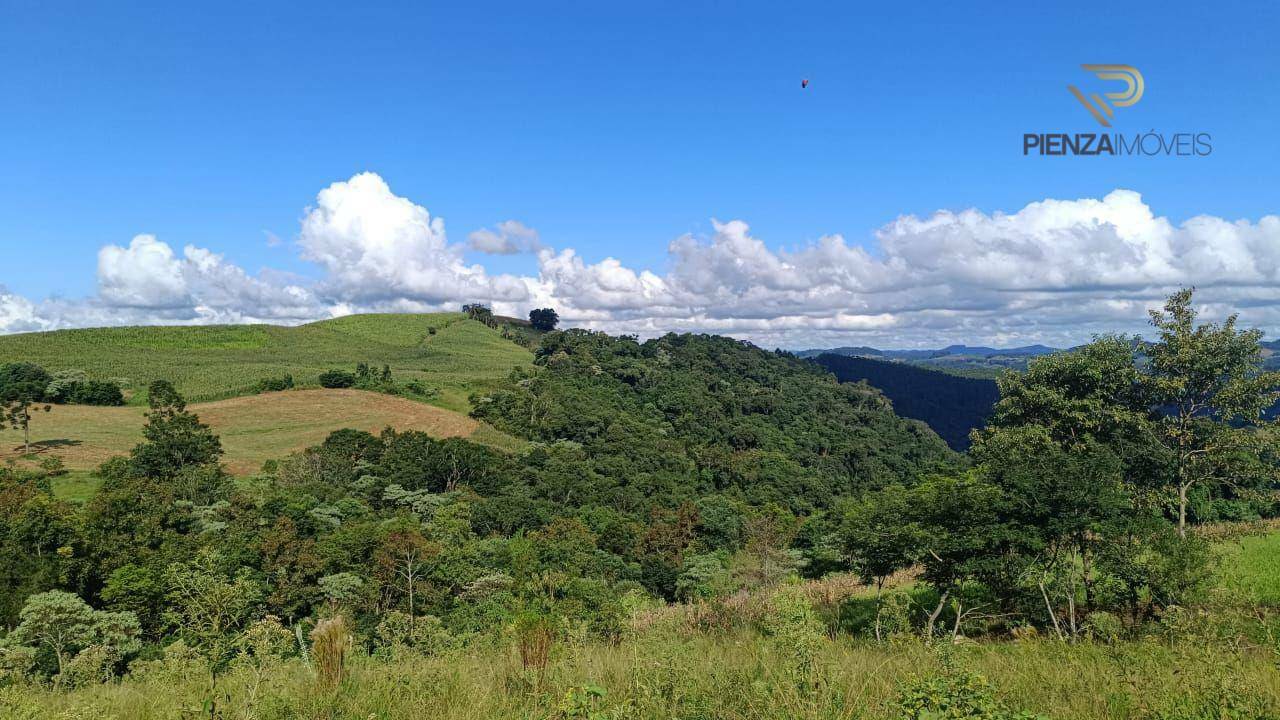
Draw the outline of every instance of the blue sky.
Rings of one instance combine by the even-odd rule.
[[[926,216],[940,209],[1015,212],[1034,200],[1102,198],[1117,187],[1137,191],[1151,211],[1177,225],[1198,214],[1254,222],[1279,210],[1280,167],[1278,6],[1270,3],[1135,3],[1062,6],[928,4],[624,3],[404,3],[365,9],[342,3],[93,4],[4,2],[0,30],[0,136],[0,285],[32,302],[92,297],[101,283],[99,249],[148,232],[174,248],[207,247],[252,276],[267,268],[321,283],[330,271],[298,253],[299,222],[321,189],[365,171],[377,173],[394,193],[444,218],[450,242],[462,243],[471,231],[513,219],[535,229],[546,246],[572,249],[589,265],[611,256],[635,271],[670,272],[669,242],[687,232],[704,239],[718,234],[710,219],[741,219],[770,250],[797,249],[835,232],[878,255],[875,232],[902,215]],[[1102,89],[1080,63],[1127,63],[1139,67],[1147,82],[1141,103],[1118,111],[1116,132],[1210,132],[1215,150],[1206,158],[1023,157],[1022,132],[1092,132],[1094,122],[1065,90],[1068,83]],[[467,252],[493,274],[537,275],[540,261],[534,254],[493,257]]]

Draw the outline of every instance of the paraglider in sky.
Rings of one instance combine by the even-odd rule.
[[[808,88],[807,87],[809,83],[809,80],[806,78],[807,79],[802,79],[801,85],[802,89]]]

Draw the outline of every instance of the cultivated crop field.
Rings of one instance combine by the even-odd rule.
[[[306,389],[256,395],[191,405],[192,410],[219,435],[226,454],[223,459],[229,471],[240,476],[258,471],[266,460],[283,458],[292,452],[320,443],[331,432],[345,427],[377,433],[387,426],[402,430],[421,430],[435,437],[466,437],[491,446],[512,447],[520,442],[461,413],[394,396],[352,389]],[[51,456],[61,458],[74,479],[81,477],[73,471],[89,471],[111,456],[124,455],[142,439],[141,430],[145,422],[144,408],[60,405],[38,415],[32,422],[33,453],[27,463]],[[22,435],[18,430],[0,429],[0,460],[18,457],[22,452]]]
[[[135,391],[128,396],[131,405],[145,404],[143,389],[154,379],[170,380],[189,402],[206,402],[254,393],[261,380],[290,373],[299,387],[316,387],[319,373],[336,368],[350,371],[361,361],[377,368],[388,365],[397,381],[419,380],[440,392],[429,402],[454,411],[467,412],[469,395],[490,388],[517,366],[531,363],[532,354],[491,328],[457,313],[356,315],[294,327],[247,325],[101,328],[0,336],[0,364],[19,361],[36,363],[50,370],[80,369],[97,379],[122,378]]]

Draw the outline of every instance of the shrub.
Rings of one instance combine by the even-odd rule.
[[[398,611],[387,612],[377,627],[376,634],[383,646],[393,649],[410,648],[425,655],[435,655],[454,649],[459,645],[456,639],[446,630],[438,616],[428,615],[414,617],[412,624],[408,615]]]
[[[1124,626],[1120,618],[1111,613],[1102,611],[1090,612],[1086,619],[1087,632],[1091,638],[1097,641],[1110,643],[1118,640],[1124,632]]]
[[[281,376],[264,378],[258,383],[258,392],[276,392],[291,389],[295,386],[293,378],[291,374],[285,374]],[[323,385],[323,375],[320,383]]]
[[[56,456],[49,456],[41,459],[38,464],[41,471],[50,477],[65,475],[67,471],[63,459]]]
[[[350,372],[335,369],[324,372],[319,377],[319,384],[325,388],[349,388],[354,386],[356,379],[354,374]]]
[[[77,386],[71,394],[70,401],[77,404],[100,406],[120,406],[124,404],[124,398],[120,385],[113,381],[90,380]]]
[[[114,667],[119,661],[119,653],[113,648],[102,645],[93,645],[84,649],[68,662],[59,680],[61,684],[70,687],[81,687],[109,682],[114,678]]]
[[[1012,711],[997,697],[991,685],[982,677],[958,668],[948,659],[944,657],[942,674],[917,680],[906,687],[901,691],[895,703],[898,715],[905,720],[1043,720],[1043,718],[1024,711]]]
[[[773,636],[779,648],[785,655],[788,665],[786,669],[800,679],[809,678],[815,669],[816,658],[823,638],[824,628],[802,586],[798,584],[788,584],[779,589],[770,600],[767,614],[764,620],[765,629]]]
[[[45,399],[50,402],[59,403],[65,403],[70,401],[70,396],[79,385],[88,381],[88,376],[85,371],[77,369],[68,369],[55,372],[45,390]]]
[[[80,404],[102,406],[119,406],[125,404],[120,382],[113,380],[90,380],[83,370],[71,369],[56,372],[45,387],[44,398],[47,402]]]
[[[16,644],[0,644],[0,686],[11,683],[19,683],[24,682],[35,676],[38,670],[38,650],[33,647]]]
[[[403,385],[405,393],[416,396],[427,398],[435,397],[439,394],[438,390],[425,384],[418,380],[411,380]]]
[[[676,581],[676,596],[683,600],[707,600],[725,595],[733,590],[731,575],[724,565],[723,559],[718,554],[690,555],[685,561],[681,572]]]

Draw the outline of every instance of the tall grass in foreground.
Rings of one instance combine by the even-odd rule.
[[[556,648],[542,683],[529,683],[515,646],[435,657],[401,654],[391,658],[352,657],[346,666],[347,678],[334,692],[318,686],[311,671],[299,660],[281,664],[258,691],[256,707],[245,704],[254,678],[245,668],[234,669],[220,680],[224,718],[347,718],[358,720],[561,718],[710,719],[900,718],[898,698],[922,680],[945,674],[944,663],[985,677],[1004,706],[1063,720],[1090,718],[1147,718],[1166,720],[1280,717],[1280,675],[1270,654],[1233,652],[1193,643],[1175,644],[1147,641],[1110,645],[1040,641],[956,646],[938,650],[913,641],[879,646],[861,641],[820,639],[812,659],[811,682],[796,683],[788,646],[773,639],[747,633],[688,637],[657,633],[614,645],[596,644]],[[0,717],[30,720],[49,718],[133,719],[197,717],[205,677],[198,668],[167,661],[153,664],[120,683],[60,693],[47,688],[15,687],[0,689]]]

